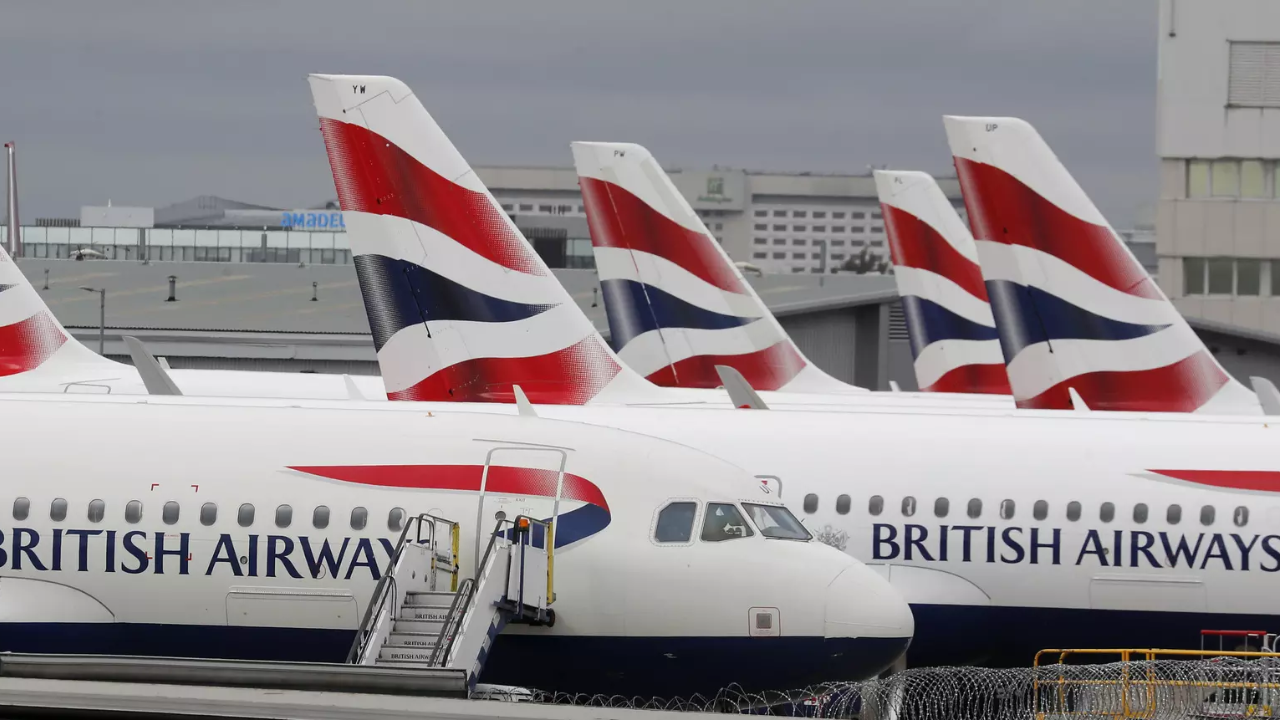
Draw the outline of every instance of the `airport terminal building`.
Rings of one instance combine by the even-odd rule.
[[[806,173],[771,173],[724,169],[689,171],[673,169],[670,176],[712,233],[735,261],[747,262],[766,273],[797,274],[831,274],[864,250],[877,261],[888,261],[884,225],[872,175],[822,175]],[[45,219],[22,230],[23,258],[67,258],[78,249],[88,248],[108,259],[127,260],[349,264],[350,249],[336,200],[308,209],[274,208],[210,196],[203,196],[163,208],[85,207],[77,219]],[[595,267],[577,174],[572,168],[489,167],[476,170],[505,210],[552,268],[586,268]],[[942,178],[939,183],[958,210],[964,212],[956,179]]]

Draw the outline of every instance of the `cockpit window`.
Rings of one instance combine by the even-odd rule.
[[[751,536],[754,534],[735,505],[724,503],[708,503],[701,536],[702,540],[708,542],[717,542]]]
[[[659,512],[654,533],[654,540],[659,543],[686,543],[690,541],[697,507],[694,502],[673,502],[666,506]]]
[[[812,537],[805,527],[787,508],[779,506],[744,503],[745,508],[752,521],[764,537],[771,538],[808,541]]]

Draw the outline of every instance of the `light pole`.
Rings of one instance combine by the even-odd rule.
[[[96,288],[85,286],[79,286],[81,290],[88,292],[98,293],[100,297],[100,313],[99,336],[99,354],[105,358],[104,346],[105,322],[105,288]]]

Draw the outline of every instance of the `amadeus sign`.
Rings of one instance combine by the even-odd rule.
[[[333,211],[282,211],[279,224],[283,227],[302,229],[312,229],[345,230],[345,224],[341,212]]]
[[[708,172],[683,172],[672,175],[673,180],[681,192],[695,209],[743,210],[744,206],[745,184],[745,175],[740,169]]]

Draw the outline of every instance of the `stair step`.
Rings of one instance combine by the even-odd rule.
[[[397,619],[399,621],[416,621],[429,622],[441,624],[447,619],[448,613],[448,608],[444,608],[429,606],[410,606],[406,605],[402,607]]]
[[[374,665],[399,667],[404,668],[430,668],[435,667],[426,662],[420,662],[408,660],[396,660],[379,657],[375,659]]]
[[[380,650],[378,661],[402,662],[424,664],[430,664],[433,648],[398,646],[387,644]]]
[[[407,592],[403,606],[408,607],[440,607],[447,610],[452,604],[456,596],[456,593],[446,592]]]
[[[389,634],[385,646],[408,647],[418,647],[435,648],[438,635],[434,633],[414,632],[403,632],[397,627]]]
[[[424,619],[408,617],[402,612],[400,617],[394,621],[393,631],[403,632],[428,633],[432,635],[438,635],[444,624],[444,619],[442,615],[439,619]]]

